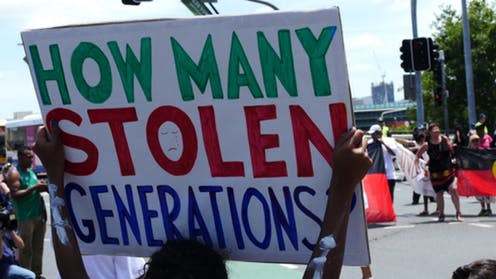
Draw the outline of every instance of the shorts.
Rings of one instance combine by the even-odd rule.
[[[448,192],[449,190],[450,185],[454,182],[455,178],[455,176],[454,176],[450,178],[450,179],[443,183],[436,185],[432,184],[432,186],[434,190],[435,193],[438,193],[444,191]]]

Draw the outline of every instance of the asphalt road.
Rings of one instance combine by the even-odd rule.
[[[456,222],[454,216],[455,211],[449,196],[445,194],[446,218],[445,223],[439,223],[436,216],[419,217],[415,215],[423,209],[422,205],[411,205],[411,188],[405,183],[397,183],[394,206],[397,216],[397,223],[371,224],[368,231],[370,251],[372,262],[372,273],[375,279],[398,279],[428,279],[451,278],[451,273],[459,266],[480,258],[496,258],[496,216],[488,217],[477,217],[480,207],[479,203],[473,198],[461,198],[461,206],[465,219],[463,223]],[[246,279],[250,278],[265,279],[293,279],[301,278],[304,268],[300,265],[228,262],[230,279]],[[51,241],[50,233],[47,229],[44,256],[44,276],[49,279],[58,277]],[[360,267],[344,267],[340,278],[362,278]],[[430,210],[434,211],[436,203],[430,203]],[[496,204],[493,209],[496,213]]]

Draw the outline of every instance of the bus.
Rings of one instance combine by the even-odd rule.
[[[41,114],[30,114],[21,119],[8,120],[5,126],[5,140],[7,160],[17,165],[17,149],[22,146],[27,146],[32,147],[36,140],[36,135],[38,128],[44,124]],[[37,156],[34,157],[32,169],[35,173],[41,176],[43,176],[46,172],[39,159]]]

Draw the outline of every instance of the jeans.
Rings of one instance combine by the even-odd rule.
[[[20,264],[23,267],[33,271],[39,277],[42,273],[42,260],[43,254],[44,238],[46,230],[46,224],[40,217],[32,220],[23,221],[19,221],[18,224],[19,232],[20,236],[23,240],[25,245],[23,249],[21,249],[19,258]]]
[[[17,265],[10,265],[5,272],[5,273],[3,277],[5,279],[35,279],[36,277],[35,273],[29,270],[24,268]]]

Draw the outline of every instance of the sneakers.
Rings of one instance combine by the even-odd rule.
[[[486,216],[486,209],[481,209],[481,210],[478,214],[477,216],[480,216],[478,217],[482,216]]]
[[[429,212],[424,210],[425,211],[420,212],[417,216],[428,216],[429,214]]]
[[[444,222],[445,218],[445,215],[443,214],[439,214],[438,218],[438,222]]]
[[[481,209],[481,211],[479,212],[477,216],[481,217],[482,216],[492,216],[492,210],[490,209]]]
[[[485,212],[483,216],[492,216],[492,210],[491,209],[487,209],[486,211],[485,209]]]

